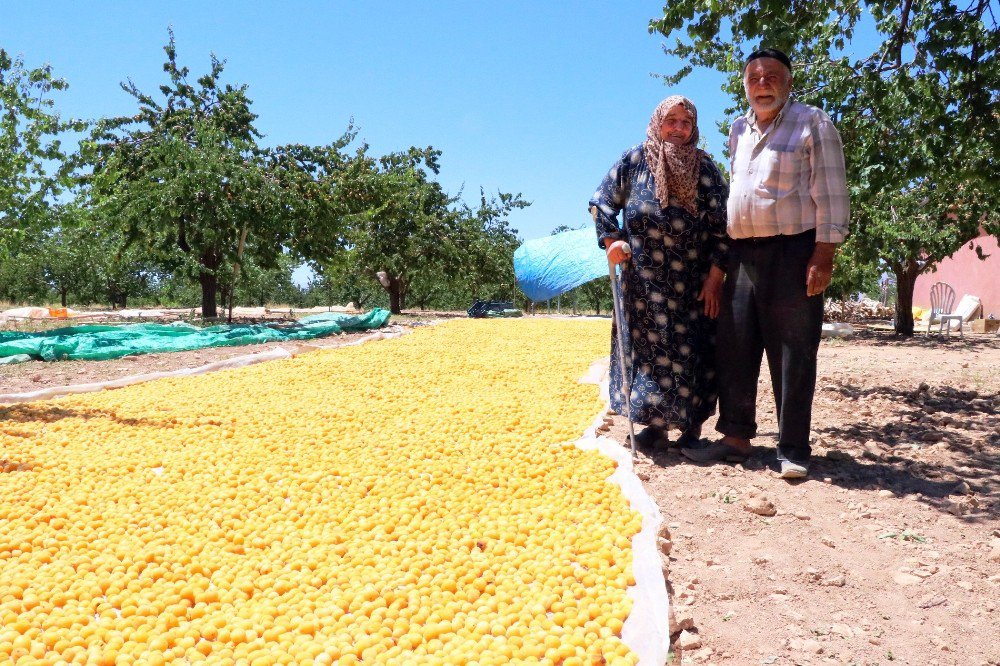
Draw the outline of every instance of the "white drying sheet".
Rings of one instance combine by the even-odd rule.
[[[619,486],[632,509],[642,515],[642,528],[632,539],[634,586],[628,588],[627,593],[633,600],[633,608],[622,629],[622,641],[639,657],[639,666],[662,666],[666,663],[670,644],[668,621],[669,601],[656,539],[663,518],[655,502],[649,497],[635,473],[630,452],[611,439],[597,436],[597,428],[602,425],[608,404],[575,445],[584,450],[594,449],[616,461],[618,467],[608,480]],[[581,383],[600,383],[602,398],[607,396],[607,358],[595,362]]]

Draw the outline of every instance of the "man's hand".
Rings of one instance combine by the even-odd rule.
[[[807,296],[821,295],[831,281],[833,268],[833,259],[836,247],[835,243],[825,243],[817,242],[813,253],[807,265],[806,285],[807,289]]]
[[[710,270],[697,297],[697,301],[704,301],[704,311],[707,316],[713,319],[717,318],[719,313],[721,301],[721,295],[724,279],[724,272],[717,266],[713,265]]]
[[[609,264],[613,266],[627,261],[631,256],[631,249],[628,243],[621,241],[613,241],[607,248],[606,252]]]

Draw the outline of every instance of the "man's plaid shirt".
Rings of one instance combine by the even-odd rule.
[[[728,232],[733,239],[754,238],[797,234],[816,228],[816,241],[838,243],[844,240],[848,227],[849,205],[843,149],[839,134],[828,116],[818,108],[790,100],[763,134],[758,131],[752,110],[735,121],[731,129],[729,141],[731,160],[731,190],[728,202]]]

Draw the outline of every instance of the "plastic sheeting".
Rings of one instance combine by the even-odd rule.
[[[527,241],[515,251],[513,260],[517,285],[527,297],[536,302],[547,300],[567,292],[576,287],[601,277],[608,278],[608,265],[606,255],[597,244],[594,228],[586,228]]]
[[[385,325],[391,315],[386,310],[376,309],[364,315],[348,315],[340,313],[324,313],[304,317],[294,324],[279,326],[255,325],[223,325],[201,328],[182,322],[167,324],[134,324],[121,326],[91,325],[68,327],[38,333],[12,332],[0,332],[0,358],[26,354],[41,360],[103,360],[138,354],[193,350],[210,347],[229,346],[314,339],[342,332],[356,332],[379,328]]]
[[[607,406],[575,445],[584,450],[595,449],[616,461],[618,467],[608,480],[618,485],[631,507],[643,517],[641,531],[632,537],[633,569],[634,585],[626,591],[633,602],[632,611],[622,627],[622,640],[637,655],[640,666],[662,666],[666,661],[670,647],[669,624],[669,599],[656,540],[663,518],[657,506],[647,493],[635,473],[631,454],[616,442],[597,435],[597,428],[602,425]],[[606,398],[608,358],[593,363],[582,383],[599,383],[602,395]]]

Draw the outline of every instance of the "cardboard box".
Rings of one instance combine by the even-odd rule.
[[[991,320],[987,319],[979,319],[971,321],[971,330],[975,333],[991,333],[1000,330],[1000,319],[995,319]]]

